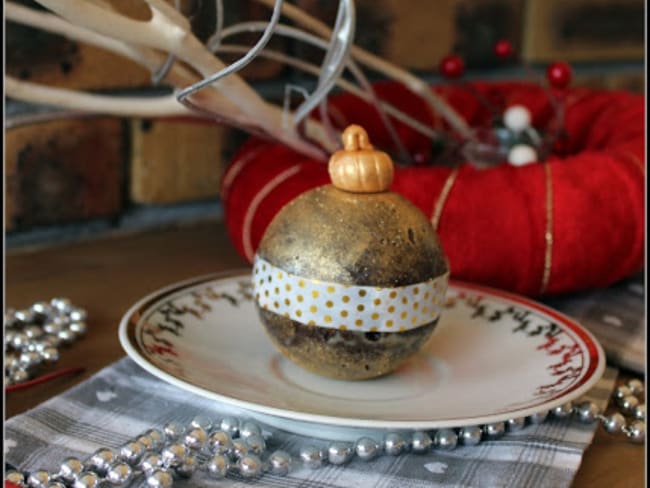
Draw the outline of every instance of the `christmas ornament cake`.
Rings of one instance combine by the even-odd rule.
[[[332,154],[328,167],[332,184],[317,187],[290,201],[274,218],[266,230],[255,256],[253,274],[256,301],[262,321],[272,341],[284,355],[297,364],[320,375],[349,380],[359,380],[383,375],[393,370],[418,351],[431,335],[437,324],[447,285],[449,270],[447,260],[428,218],[404,197],[389,190],[393,177],[393,163],[387,154],[373,149],[363,128],[352,124],[343,133],[344,149]]]

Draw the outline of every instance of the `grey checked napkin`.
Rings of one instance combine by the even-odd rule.
[[[566,297],[557,297],[544,300],[546,304],[570,316],[594,334],[606,352],[609,363],[643,374],[645,370],[646,346],[646,325],[644,291],[644,273],[639,273],[610,287],[571,295]]]
[[[428,487],[551,487],[556,488],[569,486],[580,464],[583,452],[592,440],[597,425],[580,424],[574,420],[551,419],[540,425],[530,426],[495,441],[484,442],[474,447],[459,447],[452,451],[434,451],[426,455],[408,454],[397,457],[383,456],[367,463],[356,459],[344,466],[328,466],[315,470],[299,466],[287,478],[266,475],[252,482],[232,475],[223,480],[211,480],[202,472],[196,473],[190,480],[177,482],[174,486],[225,487],[302,487],[306,488],[345,487],[405,488]],[[127,357],[104,369],[79,385],[27,412],[7,420],[5,424],[5,460],[22,470],[48,469],[54,471],[66,456],[75,456],[84,459],[99,447],[118,447],[148,428],[159,427],[172,420],[187,423],[198,414],[209,415],[216,419],[233,414],[242,415],[242,411],[190,393],[160,380],[143,370]],[[307,438],[264,426],[269,451],[282,448],[296,456],[301,445],[308,443],[325,446],[326,442]],[[613,389],[617,371],[608,367],[602,379],[586,396],[604,408]],[[147,486],[140,477],[130,486]]]

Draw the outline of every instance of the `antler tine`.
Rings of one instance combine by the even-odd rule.
[[[224,64],[193,35],[185,18],[172,7],[159,0],[146,0],[152,12],[152,17],[147,22],[132,19],[94,3],[81,0],[36,0],[41,4],[73,23],[77,24],[106,36],[140,46],[144,46],[173,54],[186,63],[204,77],[208,77],[224,68]],[[321,159],[325,158],[323,152],[310,143],[301,139],[295,131],[282,129],[281,112],[278,108],[266,102],[245,82],[235,73],[219,81],[217,89],[236,107],[240,117],[245,116],[257,129],[307,155]],[[232,114],[223,111],[223,106],[221,111],[216,111],[216,115],[223,115],[231,118]],[[313,128],[318,123],[311,121],[310,124]],[[314,133],[319,134],[319,130],[315,128]],[[206,109],[213,110],[213,106]]]

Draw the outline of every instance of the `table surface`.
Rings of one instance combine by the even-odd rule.
[[[73,377],[58,378],[47,383],[8,393],[6,397],[6,417],[10,417],[31,408],[87,378],[125,354],[118,341],[117,331],[120,318],[131,305],[145,295],[171,283],[204,274],[247,267],[247,263],[238,255],[230,243],[222,224],[212,223],[134,235],[122,236],[46,249],[20,250],[10,251],[6,257],[6,305],[16,308],[25,307],[36,301],[63,295],[87,310],[89,330],[87,336],[68,349],[62,350],[57,369],[79,366],[85,367],[85,372]],[[574,487],[645,487],[644,447],[630,443],[621,436],[611,437],[599,428],[592,445],[588,448],[574,482]]]

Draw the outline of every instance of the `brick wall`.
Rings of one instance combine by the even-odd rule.
[[[175,121],[121,119],[102,117],[72,119],[66,116],[31,117],[40,108],[9,103],[6,136],[6,162],[5,229],[9,246],[52,241],[123,229],[143,229],[195,219],[220,218],[218,191],[221,174],[233,151],[246,138],[243,133],[226,127]],[[357,0],[357,43],[395,63],[437,82],[436,67],[443,56],[453,51],[465,57],[469,78],[525,78],[522,61],[541,71],[548,62],[558,59],[571,61],[575,71],[575,84],[641,92],[644,86],[643,0],[406,0]],[[104,51],[7,22],[6,40],[7,73],[19,78],[68,88],[100,90],[141,90],[150,86],[150,74],[137,66]],[[285,80],[296,84],[304,78],[272,61],[256,60],[243,73],[266,97],[281,99]],[[253,2],[225,0],[227,24],[239,19],[265,19],[269,12]],[[332,24],[336,13],[336,2],[329,0],[293,0],[298,6]],[[272,40],[274,49],[289,51],[318,63],[323,53],[279,38]],[[201,38],[208,36],[214,17],[214,2],[200,2],[205,10],[192,21]],[[491,52],[495,41],[504,37],[512,41],[517,54],[508,63],[498,62]],[[146,15],[140,3],[129,0],[111,0],[118,9],[136,18]],[[190,13],[195,5],[192,0],[184,0],[181,8]],[[244,36],[233,41],[251,44],[256,37]],[[33,6],[31,0],[19,0],[23,4]]]

